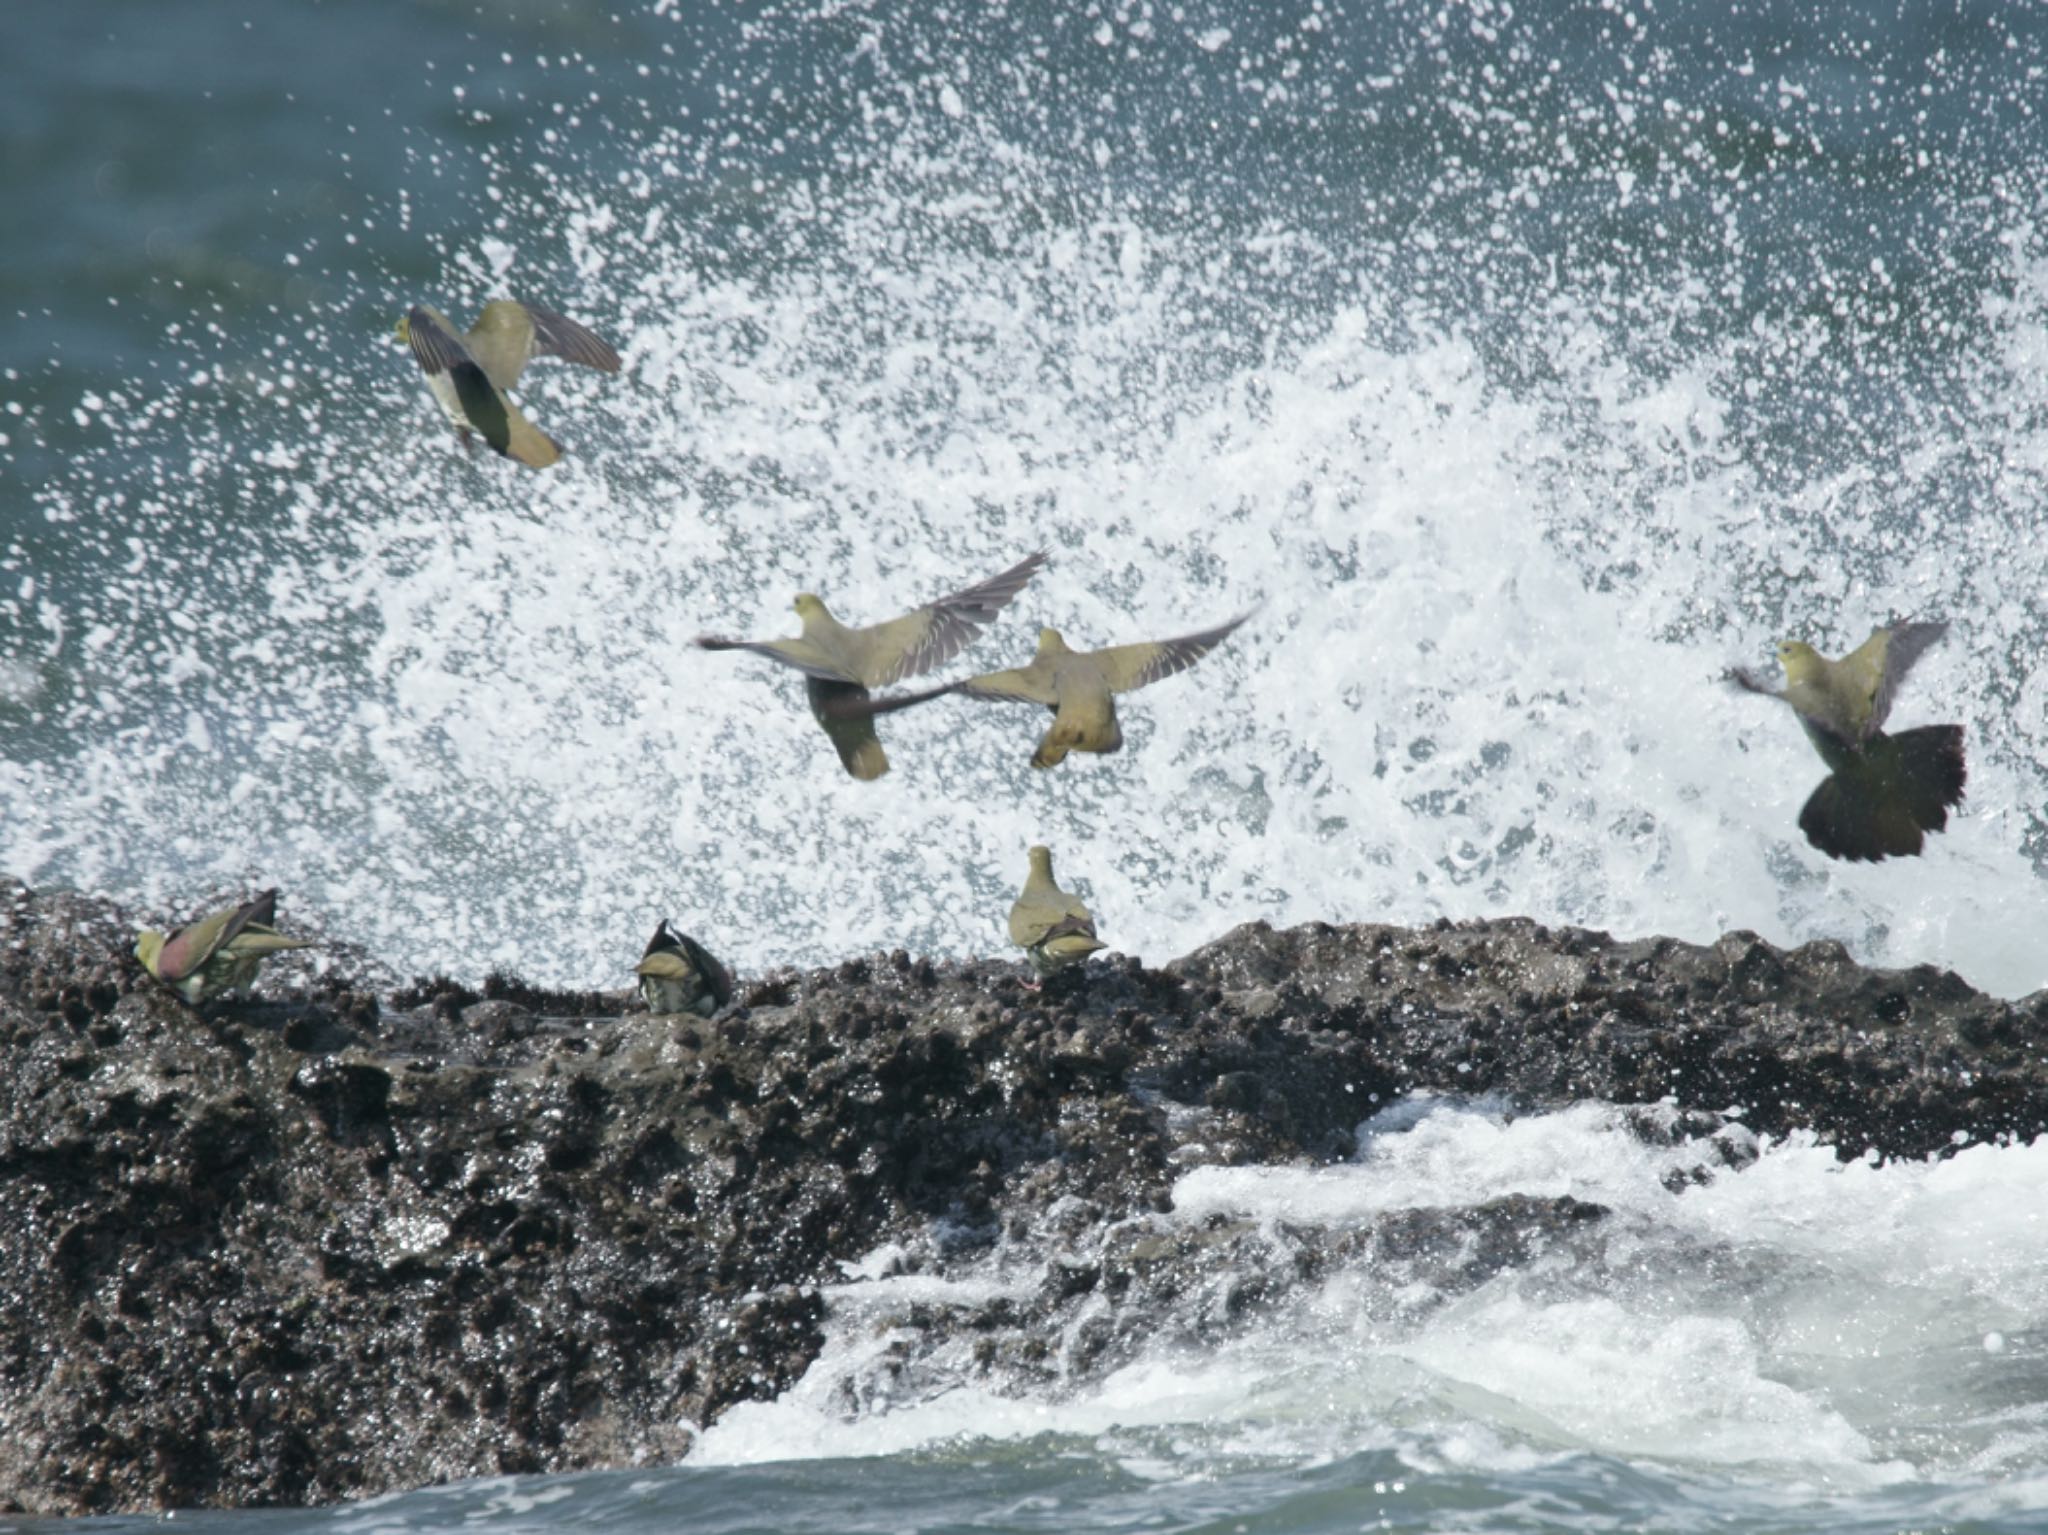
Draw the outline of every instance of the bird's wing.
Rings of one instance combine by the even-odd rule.
[[[643,952],[643,961],[649,959],[672,948],[676,941],[665,917],[658,920],[657,928]]]
[[[431,376],[443,374],[465,364],[473,364],[475,360],[459,338],[445,328],[434,314],[422,306],[415,305],[408,312],[407,338],[410,349],[425,373]]]
[[[1045,563],[1048,556],[1040,551],[991,579],[939,599],[897,619],[856,631],[862,682],[870,687],[885,686],[944,664],[960,652],[1014,598]]]
[[[1057,709],[1060,699],[1054,684],[1052,669],[1035,662],[1027,667],[979,675],[953,685],[953,689],[973,697],[995,700],[1033,703]]]
[[[1097,937],[1092,916],[1084,904],[1066,892],[1056,890],[1044,898],[1020,897],[1013,905],[1009,918],[1009,932],[1012,942],[1024,948],[1040,945],[1055,937],[1068,934],[1084,934],[1092,938]]]
[[[557,356],[566,361],[607,373],[618,373],[622,365],[620,356],[610,344],[578,322],[539,306],[528,303],[520,305],[532,327],[531,349],[534,354]]]
[[[1723,680],[1749,691],[1772,697],[1783,698],[1783,691],[1771,686],[1753,671],[1739,666],[1730,666],[1722,673]]]
[[[1844,664],[1855,661],[1876,646],[1875,678],[1872,685],[1870,713],[1862,734],[1866,739],[1880,728],[1888,716],[1897,693],[1906,675],[1922,654],[1943,637],[1949,628],[1945,621],[1902,622],[1886,630],[1877,631]]]
[[[731,975],[719,961],[695,939],[686,934],[680,934],[677,938],[700,977],[711,991],[717,1004],[722,1007],[732,1000],[734,987]]]
[[[1074,901],[1074,908],[1047,928],[1039,940],[1043,944],[1048,944],[1059,937],[1068,936],[1083,936],[1092,940],[1098,940],[1099,936],[1092,916],[1083,905]]]
[[[1112,693],[1128,692],[1188,669],[1249,618],[1247,613],[1216,627],[1174,639],[1114,647],[1091,653],[1090,659],[1099,668]]]
[[[759,641],[733,639],[709,635],[699,635],[694,642],[698,647],[713,651],[740,649],[758,653],[804,672],[808,675],[830,681],[858,683],[862,680],[854,676],[842,665],[800,637],[783,640]]]
[[[510,389],[516,385],[528,361],[536,350],[537,328],[525,305],[510,300],[496,300],[486,304],[464,338],[465,346],[498,389]]]
[[[157,969],[160,979],[174,982],[192,975],[226,944],[253,923],[267,926],[274,923],[277,892],[273,887],[229,912],[219,913],[184,927],[167,940],[159,956]]]

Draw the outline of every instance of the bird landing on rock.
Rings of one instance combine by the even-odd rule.
[[[674,933],[662,918],[636,969],[641,994],[652,1014],[694,1013],[708,1018],[732,1000],[733,983],[724,966],[690,935]]]
[[[1945,829],[1949,810],[1962,802],[1967,776],[1962,725],[1927,726],[1888,735],[1882,729],[1904,677],[1919,657],[1948,631],[1946,622],[1904,622],[1874,630],[1862,646],[1839,660],[1829,660],[1803,641],[1787,640],[1777,648],[1787,685],[1775,689],[1744,668],[1730,668],[1725,678],[1746,690],[1778,698],[1792,707],[1831,773],[1811,794],[1800,812],[1799,826],[1811,844],[1829,857],[1854,861],[1921,854],[1926,833]]]
[[[1079,898],[1060,889],[1054,877],[1049,847],[1030,847],[1028,879],[1009,913],[1008,930],[1012,941],[1024,950],[1036,973],[1042,980],[1085,961],[1089,955],[1106,947],[1098,938],[1091,912]]]
[[[194,1007],[218,997],[246,995],[263,960],[276,952],[315,946],[313,941],[282,936],[274,926],[277,891],[270,888],[242,906],[220,909],[169,934],[152,929],[138,933],[134,953],[148,972]]]

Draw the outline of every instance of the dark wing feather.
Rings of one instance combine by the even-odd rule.
[[[1214,628],[1169,640],[1114,647],[1091,653],[1113,693],[1129,692],[1183,671],[1196,663],[1251,616],[1249,612]]]
[[[1925,652],[1946,634],[1949,625],[1944,621],[1902,622],[1891,628],[1886,644],[1881,675],[1873,698],[1870,716],[1864,734],[1874,733],[1887,718],[1898,690],[1909,670]]]
[[[1042,550],[986,581],[941,598],[905,616],[866,630],[872,673],[863,679],[870,686],[884,686],[927,671],[952,659],[978,635],[1048,561]]]
[[[407,339],[412,352],[427,375],[438,375],[464,365],[475,367],[474,360],[462,341],[444,328],[425,307],[415,305],[408,312]]]
[[[182,928],[168,939],[158,957],[157,972],[162,980],[174,982],[190,976],[227,943],[253,923],[274,927],[277,890],[273,888],[262,892],[221,920],[205,919]]]
[[[687,934],[677,935],[680,944],[712,994],[717,1006],[722,1007],[732,1002],[733,984],[730,972],[698,942]]]
[[[521,301],[521,305],[534,325],[533,351],[537,354],[555,355],[567,361],[608,373],[618,373],[621,367],[621,357],[610,344],[576,321],[536,305]]]
[[[676,940],[669,927],[666,917],[659,920],[657,929],[643,952],[643,961],[674,945]]]
[[[1099,936],[1092,915],[1085,913],[1065,915],[1047,928],[1038,941],[1045,945],[1057,937],[1080,935],[1099,942]]]
[[[877,697],[862,693],[837,697],[824,702],[814,701],[814,709],[821,720],[845,720],[874,717],[899,711],[963,689],[962,683],[948,683],[921,690]]]

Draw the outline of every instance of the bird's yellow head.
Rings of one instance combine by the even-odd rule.
[[[134,949],[135,957],[153,976],[158,974],[158,960],[166,940],[166,934],[155,930],[145,930],[138,934]]]
[[[411,340],[411,328],[409,314],[399,316],[394,332],[395,338],[399,343],[409,345]]]
[[[829,616],[826,606],[818,596],[807,592],[796,595],[791,606],[801,620],[807,623],[819,618]]]
[[[1039,633],[1037,654],[1041,656],[1064,654],[1069,652],[1069,647],[1057,631],[1049,627],[1042,627]]]
[[[1049,847],[1042,845],[1034,845],[1028,849],[1029,867],[1032,873],[1048,879],[1052,878],[1051,855]]]
[[[1802,641],[1786,640],[1777,647],[1777,655],[1788,681],[1796,683],[1818,675],[1821,669],[1822,658],[1812,646]]]

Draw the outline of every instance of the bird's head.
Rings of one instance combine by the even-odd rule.
[[[145,930],[138,934],[134,949],[135,957],[152,975],[158,974],[158,960],[166,940],[166,934],[156,930]]]
[[[1821,667],[1821,656],[1811,645],[1801,641],[1786,640],[1777,647],[1777,656],[1789,682],[1798,682],[1817,675]]]
[[[826,606],[818,596],[807,592],[796,595],[791,606],[801,620],[807,624],[817,619],[829,616]]]
[[[1042,656],[1056,655],[1069,653],[1069,647],[1057,631],[1049,627],[1042,627],[1039,634],[1037,655]]]
[[[411,327],[409,314],[399,316],[394,332],[395,338],[399,343],[409,345],[411,340]]]
[[[1049,847],[1042,845],[1034,845],[1028,849],[1029,866],[1032,873],[1048,880],[1052,878],[1051,853]]]

